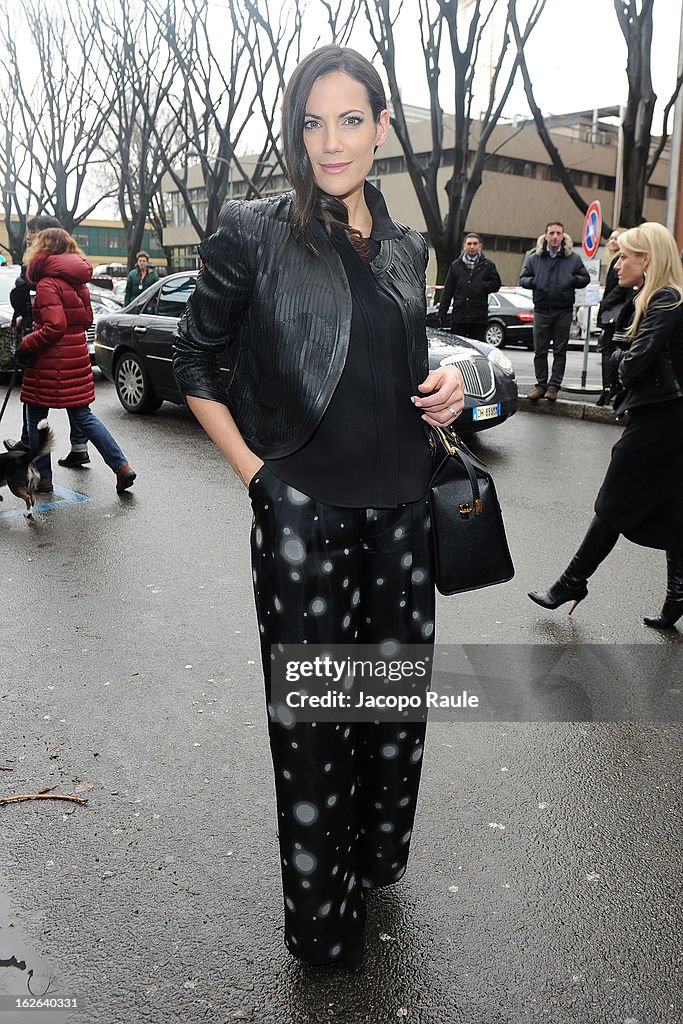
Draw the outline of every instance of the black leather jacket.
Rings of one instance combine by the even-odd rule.
[[[615,412],[619,415],[630,409],[683,397],[683,305],[677,292],[669,288],[662,288],[653,295],[646,312],[640,322],[636,336],[629,340],[624,334],[633,317],[634,311],[633,301],[629,301],[618,318],[615,342],[626,347],[613,352],[612,361],[622,388],[615,401]]]
[[[273,458],[293,453],[309,439],[320,422],[340,378],[347,355],[351,326],[352,300],[343,266],[321,223],[314,219],[310,229],[321,256],[317,256],[292,236],[289,224],[292,193],[274,198],[227,202],[220,214],[218,231],[199,246],[203,263],[194,292],[179,323],[175,341],[173,370],[181,393],[226,403],[247,445],[262,458]],[[379,286],[396,300],[404,319],[412,384],[415,390],[428,373],[425,303],[426,244],[419,233],[393,221],[392,238],[381,242],[380,253],[370,264]],[[218,363],[226,348],[229,383],[225,388]],[[371,210],[380,193],[366,182],[366,199]]]

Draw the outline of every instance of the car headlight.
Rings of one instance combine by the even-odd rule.
[[[498,348],[492,348],[488,355],[488,359],[497,365],[506,373],[514,376],[514,368],[512,363]]]

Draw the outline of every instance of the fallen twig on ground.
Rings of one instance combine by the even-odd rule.
[[[37,799],[50,799],[63,800],[83,805],[87,803],[87,799],[71,795],[59,794],[44,791],[31,794],[25,794],[0,798],[0,807],[9,803]]]

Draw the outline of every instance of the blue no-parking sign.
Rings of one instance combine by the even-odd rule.
[[[600,244],[602,228],[602,220],[601,205],[599,201],[593,201],[588,208],[583,225],[582,240],[583,248],[586,255],[590,260],[594,257]]]

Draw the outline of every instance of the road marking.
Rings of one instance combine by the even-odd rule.
[[[91,500],[88,496],[81,493],[73,491],[58,485],[54,485],[53,496],[50,500],[44,500],[34,506],[34,511],[51,511],[67,505],[71,505],[85,502]],[[25,506],[5,511],[0,511],[0,519],[21,516],[25,516]]]

